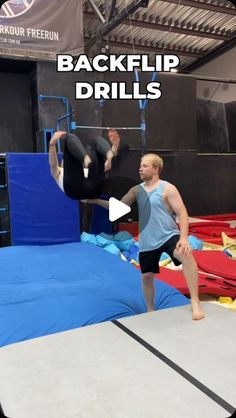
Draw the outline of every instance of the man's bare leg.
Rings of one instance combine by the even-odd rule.
[[[185,256],[181,254],[176,250],[174,252],[174,257],[178,259],[182,263],[183,267],[183,271],[188,287],[191,299],[192,309],[192,318],[195,320],[199,320],[203,319],[205,315],[203,311],[199,300],[198,287],[198,274],[197,265],[195,260],[192,254],[188,255]]]
[[[151,273],[143,273],[142,276],[142,284],[143,292],[148,312],[154,311],[154,299],[155,295],[154,278],[154,274],[150,272]]]

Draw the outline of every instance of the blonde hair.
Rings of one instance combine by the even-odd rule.
[[[152,153],[147,153],[149,154],[145,154],[142,158],[143,159],[144,157],[148,157],[151,161],[152,164],[154,168],[158,168],[159,172],[159,175],[162,171],[163,167],[163,160],[159,155]]]

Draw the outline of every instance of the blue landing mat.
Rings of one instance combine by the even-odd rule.
[[[140,272],[128,263],[96,246],[85,243],[72,243],[63,245],[41,246],[22,246],[8,247],[0,249],[0,347],[13,343],[74,328],[138,314],[145,312],[145,306],[141,290],[141,279]],[[156,290],[155,309],[161,309],[188,304],[189,300],[175,289],[159,281],[156,281]]]

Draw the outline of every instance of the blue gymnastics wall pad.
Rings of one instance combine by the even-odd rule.
[[[69,199],[59,188],[51,176],[48,160],[48,154],[33,153],[25,154],[15,154],[7,154],[8,180],[12,245],[42,245],[66,243],[80,241],[80,225],[79,202]]]

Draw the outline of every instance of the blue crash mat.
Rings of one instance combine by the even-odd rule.
[[[141,276],[139,271],[128,263],[96,246],[85,243],[70,243],[65,244],[46,246],[14,246],[0,249],[1,278],[0,283],[0,346],[83,326],[138,314],[146,312],[141,289]],[[155,309],[161,309],[188,304],[189,300],[177,290],[166,284],[155,280],[156,290]]]

